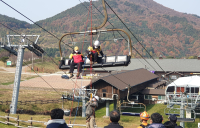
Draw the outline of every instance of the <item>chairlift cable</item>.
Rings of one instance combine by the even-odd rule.
[[[79,96],[77,108],[74,120],[72,127],[73,128],[73,126],[75,122],[77,114],[79,104],[80,100],[80,94],[79,92]],[[82,80],[81,82],[81,90],[82,88]],[[84,69],[85,63],[84,62],[83,68]],[[87,58],[88,57],[86,57],[85,62]],[[83,73],[84,73],[84,71],[83,69]],[[84,98],[85,98],[85,97],[84,96]],[[83,98],[82,99],[83,101]]]
[[[143,48],[144,50],[145,48],[145,50],[148,54],[160,68],[161,69],[164,71],[163,69],[157,62],[150,54],[147,50],[138,39],[133,33],[122,20],[111,7],[106,1],[105,2],[113,12],[124,25],[132,35],[138,42]]]
[[[88,21],[90,12],[90,10],[88,10],[88,14],[86,24],[85,28],[85,32],[86,32],[87,28]],[[85,33],[84,34],[83,42],[81,52],[82,54],[84,44],[85,36],[86,33]]]
[[[48,33],[54,37],[59,40],[59,38],[54,35],[50,32],[42,27],[38,24],[36,23],[32,20],[17,10],[2,0],[1,0],[2,2],[14,10],[27,19],[38,26],[39,27],[41,28]],[[45,52],[52,60],[56,65],[57,65],[55,61]],[[65,44],[69,47],[73,49],[72,47],[67,44],[63,42]],[[76,84],[76,83],[71,79],[73,82],[74,83]],[[66,74],[64,71],[63,72]],[[19,35],[21,35],[20,33]],[[79,85],[77,85],[77,86],[78,86]]]
[[[156,69],[143,57],[134,46],[132,46],[134,49],[145,61],[156,71]],[[103,15],[101,12],[102,11],[99,11],[99,9],[94,5],[93,5],[99,12]],[[120,32],[118,32],[123,38],[127,41],[123,36],[123,34],[122,36]],[[109,19],[108,21],[113,27],[114,29],[114,25],[111,24],[113,23],[110,23]],[[108,4],[106,1],[104,2],[111,8]],[[131,32],[132,36],[134,34],[129,30],[131,29],[127,29]],[[117,14],[115,12],[115,15],[119,18]],[[138,58],[137,59],[143,64]],[[84,5],[80,0],[79,1]],[[139,41],[135,36],[134,37]],[[121,22],[123,22],[122,19]],[[155,61],[155,60],[153,57],[154,61]],[[145,50],[148,52],[146,49]],[[165,72],[164,69],[163,71]],[[111,72],[110,74],[112,75]],[[112,10],[113,9],[111,9],[111,10]],[[127,26],[126,25],[126,27],[127,27]],[[141,43],[141,45],[142,45],[142,44]],[[152,56],[151,55],[151,57],[152,57]],[[158,64],[158,63],[157,62],[157,64]],[[160,65],[159,64],[159,66],[160,66]],[[103,69],[103,68],[102,67],[102,69]],[[162,69],[162,68],[161,67],[161,69]],[[105,69],[104,68],[104,70],[105,70]],[[171,81],[171,80],[170,79],[170,81]],[[172,82],[173,82],[173,81],[172,80]]]
[[[155,71],[156,69],[144,58],[134,46],[132,46],[135,51],[149,64]],[[103,15],[101,11],[99,11],[99,9],[94,5],[93,5],[98,11],[101,15]],[[114,29],[114,26],[109,20],[109,18],[107,22],[109,22],[109,23]],[[127,42],[128,42],[127,39],[125,39],[123,35],[118,31],[117,31],[126,41]],[[79,0],[82,4],[83,5],[84,5],[80,0]],[[141,62],[137,57],[136,58]],[[85,6],[84,6],[84,7],[88,8]]]
[[[21,34],[9,27],[5,25],[0,22],[0,24],[7,28],[8,29],[14,32],[19,35],[21,35]],[[53,57],[51,57],[46,53],[48,52],[45,52],[51,59],[53,63],[57,64],[56,65],[58,64],[51,58]],[[28,41],[35,43],[29,39],[26,40],[30,40]],[[76,84],[72,79],[71,79],[74,84]],[[64,71],[63,72],[66,74]],[[41,77],[41,76],[40,75],[40,77]],[[49,85],[49,84],[48,83],[48,85]],[[77,84],[77,86],[78,86],[78,85]]]
[[[158,63],[154,58],[153,58],[148,51],[137,38],[133,33],[122,20],[111,7],[106,1],[105,2],[113,12],[124,25],[129,31],[132,35],[139,43],[145,50],[148,54],[149,55],[150,55],[150,56],[154,61],[160,68],[161,69],[165,72],[166,72]],[[172,82],[176,85],[173,81]],[[163,77],[162,75],[161,77]],[[170,79],[170,81],[171,81],[171,80]]]
[[[54,37],[59,40],[59,38],[44,28],[29,18],[14,8],[13,7],[2,0],[0,0],[1,1],[8,6],[14,10],[27,19],[42,29]],[[67,44],[65,44],[69,46],[68,47],[72,48],[73,50],[73,48]],[[64,44],[66,43],[64,42],[63,42]]]

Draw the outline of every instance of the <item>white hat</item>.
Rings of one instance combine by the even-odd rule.
[[[99,97],[98,96],[94,96],[94,98],[98,101],[99,101]]]
[[[99,47],[100,45],[100,43],[97,39],[94,43],[95,48]]]

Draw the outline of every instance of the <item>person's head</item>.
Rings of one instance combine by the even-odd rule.
[[[79,50],[79,49],[77,45],[76,47],[75,45],[74,50],[77,54]]]
[[[177,117],[173,114],[172,116],[171,114],[169,118],[171,122],[176,123],[177,119]]]
[[[100,46],[100,43],[97,39],[94,43],[94,47],[97,48]]]
[[[99,97],[98,96],[94,96],[93,99],[93,101],[99,101]]]
[[[64,113],[65,112],[61,109],[55,109],[51,110],[51,115],[50,113],[51,119],[63,119]]]
[[[162,115],[161,115],[158,113],[153,113],[151,116],[152,122],[155,123],[162,123],[163,118]]]
[[[143,121],[148,121],[150,117],[149,118],[149,114],[145,111],[141,113],[140,116],[140,120]]]
[[[92,51],[93,49],[93,47],[89,46],[88,49],[88,51]]]
[[[120,115],[118,111],[114,110],[115,111],[111,111],[110,114],[110,121],[113,122],[118,122],[120,119]]]

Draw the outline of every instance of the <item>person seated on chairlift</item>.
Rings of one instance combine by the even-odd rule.
[[[79,76],[82,71],[82,66],[84,63],[83,59],[83,55],[79,52],[79,49],[77,45],[75,48],[74,46],[74,50],[73,53],[70,54],[69,59],[72,59],[74,61],[71,61],[70,66],[70,73],[69,71],[70,75],[70,79],[71,78],[74,76],[73,73],[75,65],[77,65],[77,69],[78,73],[77,72],[77,77],[79,77]]]
[[[90,57],[91,64],[93,60],[94,65],[95,64],[97,64],[98,60],[98,56],[100,53],[103,58],[104,55],[102,51],[100,45],[100,43],[97,39],[94,43],[93,47],[89,46],[88,49],[88,51],[86,51],[88,55],[89,59]]]

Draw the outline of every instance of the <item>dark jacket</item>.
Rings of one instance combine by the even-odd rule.
[[[147,128],[165,128],[165,126],[161,123],[154,123],[150,124]]]
[[[181,126],[177,126],[177,123],[175,127],[176,128],[184,128]]]
[[[47,123],[47,127],[45,128],[68,128],[67,124],[66,124],[64,119],[51,119],[53,120],[49,120]]]
[[[177,126],[177,124],[173,122],[169,121],[168,121],[164,123],[164,126],[167,128],[184,128],[180,126]]]
[[[122,128],[124,127],[118,124],[120,123],[116,122],[113,122],[111,123],[107,126],[103,127],[106,128]]]

